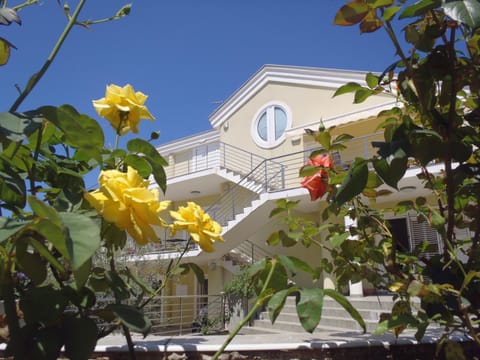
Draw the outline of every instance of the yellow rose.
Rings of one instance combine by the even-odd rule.
[[[145,119],[154,120],[154,118],[150,113],[144,104],[148,97],[141,92],[135,92],[131,85],[127,84],[123,88],[116,85],[107,85],[105,98],[93,101],[93,105],[98,114],[109,121],[118,135],[123,135],[131,131],[138,134],[138,125],[141,119]]]
[[[86,199],[106,221],[114,224],[121,230],[126,230],[131,237],[140,245],[144,245],[150,241],[154,242],[158,242],[158,238],[152,226],[167,226],[166,222],[158,215],[170,205],[170,201],[159,201],[159,194],[157,189],[148,189],[149,182],[141,177],[135,169],[128,167],[127,173],[121,172],[117,170],[110,170],[102,171],[99,177],[99,189],[84,195]]]
[[[208,214],[206,214],[200,206],[193,202],[188,202],[186,207],[179,207],[178,211],[170,211],[170,215],[175,220],[171,227],[172,235],[178,230],[186,230],[191,236],[194,241],[205,251],[210,252],[214,251],[213,245],[214,241],[224,241],[221,235],[222,229],[220,225],[216,221],[212,220]]]

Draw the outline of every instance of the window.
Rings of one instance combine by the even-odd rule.
[[[407,253],[415,249],[425,243],[429,245],[425,249],[421,254],[427,258],[429,258],[437,254],[442,253],[442,249],[438,234],[436,230],[429,226],[428,222],[419,222],[415,213],[409,213],[406,218],[400,218],[388,220],[392,234],[392,235],[396,241],[397,251],[405,252]]]
[[[276,101],[275,103],[270,103],[263,107],[255,116],[252,125],[252,136],[256,144],[264,148],[269,148],[277,146],[285,140],[285,131],[291,127],[291,117],[290,112],[287,106]]]

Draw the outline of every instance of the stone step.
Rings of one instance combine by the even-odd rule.
[[[345,313],[338,316],[330,314],[323,312],[319,326],[321,327],[362,330],[357,321],[350,317],[350,315]],[[275,328],[276,323],[288,323],[294,325],[301,325],[299,320],[297,314],[287,313],[285,314],[281,313],[277,318],[273,328]],[[378,317],[373,318],[369,318],[368,315],[362,317],[365,322],[368,330],[371,331],[377,327],[378,323]],[[268,322],[271,325],[270,319],[266,313],[262,313],[259,317],[258,321],[263,321],[258,323],[259,325],[264,321]],[[255,320],[255,326],[257,326],[257,320]],[[303,326],[301,330],[303,333]]]
[[[322,311],[322,318],[326,317],[341,318],[351,318],[350,314],[346,310],[338,308],[334,308],[332,309],[324,307]],[[355,309],[360,313],[362,318],[366,321],[378,321],[382,312],[387,312],[383,310]],[[298,316],[295,308],[293,311],[283,311],[278,315],[277,319],[283,321],[291,321],[293,322],[298,320]],[[268,312],[262,312],[259,316],[260,319],[269,319],[269,315]]]
[[[355,320],[351,319],[350,320],[343,318],[322,318],[322,319],[314,332],[319,332],[327,330],[333,330],[341,332],[355,331],[360,333],[364,331]],[[273,326],[268,318],[264,320],[255,320],[254,327],[258,329],[304,333],[306,331],[299,322],[282,321],[277,319]],[[378,325],[377,322],[366,321],[367,332],[374,332]]]
[[[354,308],[359,312],[366,324],[368,333],[374,331],[378,325],[380,314],[391,310],[394,302],[391,296],[376,297],[372,296],[359,298],[352,297],[348,299]],[[329,298],[324,298],[321,321],[318,327],[319,330],[324,329],[343,331],[362,331],[360,326],[341,305],[334,300]],[[285,304],[273,327],[270,321],[268,313],[265,311],[259,314],[259,319],[255,321],[255,327],[259,327],[267,329],[273,329],[296,332],[303,332],[305,331],[301,325],[296,310],[295,301],[295,297],[288,297]]]

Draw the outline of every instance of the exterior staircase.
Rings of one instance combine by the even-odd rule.
[[[320,323],[316,329],[315,333],[324,330],[342,332],[362,332],[360,325],[350,316],[344,308],[331,298],[325,296],[323,304],[323,309]],[[367,327],[367,332],[373,332],[376,328],[379,322],[379,318],[381,313],[390,311],[393,305],[392,296],[384,295],[384,296],[348,297],[348,299],[361,315],[365,322]],[[258,329],[297,332],[306,332],[299,320],[297,315],[294,296],[288,297],[284,307],[273,325],[272,325],[267,311],[261,312],[258,319],[254,321],[254,327]]]

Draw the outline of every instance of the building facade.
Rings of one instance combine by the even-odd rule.
[[[238,270],[239,265],[273,254],[288,254],[296,256],[314,265],[326,254],[313,248],[306,249],[300,244],[288,248],[267,246],[266,240],[272,232],[282,226],[277,219],[269,218],[270,211],[276,206],[276,200],[283,198],[300,201],[297,210],[299,214],[320,224],[322,200],[312,202],[307,191],[300,187],[299,169],[303,165],[313,149],[319,146],[304,129],[318,130],[320,123],[328,127],[335,127],[336,134],[347,133],[353,136],[346,150],[334,155],[334,163],[347,165],[358,156],[369,158],[376,152],[371,142],[383,139],[383,134],[377,128],[381,121],[376,114],[397,105],[395,97],[384,94],[372,97],[360,104],[354,104],[352,94],[333,97],[338,87],[349,82],[364,84],[365,72],[286,66],[266,65],[250,78],[215,110],[209,118],[213,129],[159,146],[158,150],[168,161],[166,198],[174,202],[174,207],[181,206],[187,201],[195,201],[223,226],[224,243],[215,243],[216,252],[204,252],[193,246],[185,255],[185,261],[194,262],[203,269],[208,281],[199,285],[193,276],[168,286],[168,295],[220,294],[224,286]],[[429,241],[433,252],[442,251],[436,232],[423,223],[419,223],[413,215],[391,218],[392,227],[404,246],[412,249],[421,242]],[[428,196],[416,176],[418,169],[410,168],[400,182],[398,191],[377,201],[377,206],[386,206],[421,195]],[[175,256],[185,241],[181,236],[171,240],[166,232],[160,249],[144,257],[149,260],[157,260]],[[370,294],[375,292],[366,282],[350,286],[350,295]],[[325,275],[315,286],[335,287],[334,280]],[[302,286],[309,286],[312,280],[299,274],[295,280]],[[348,219],[339,219],[348,225]]]

